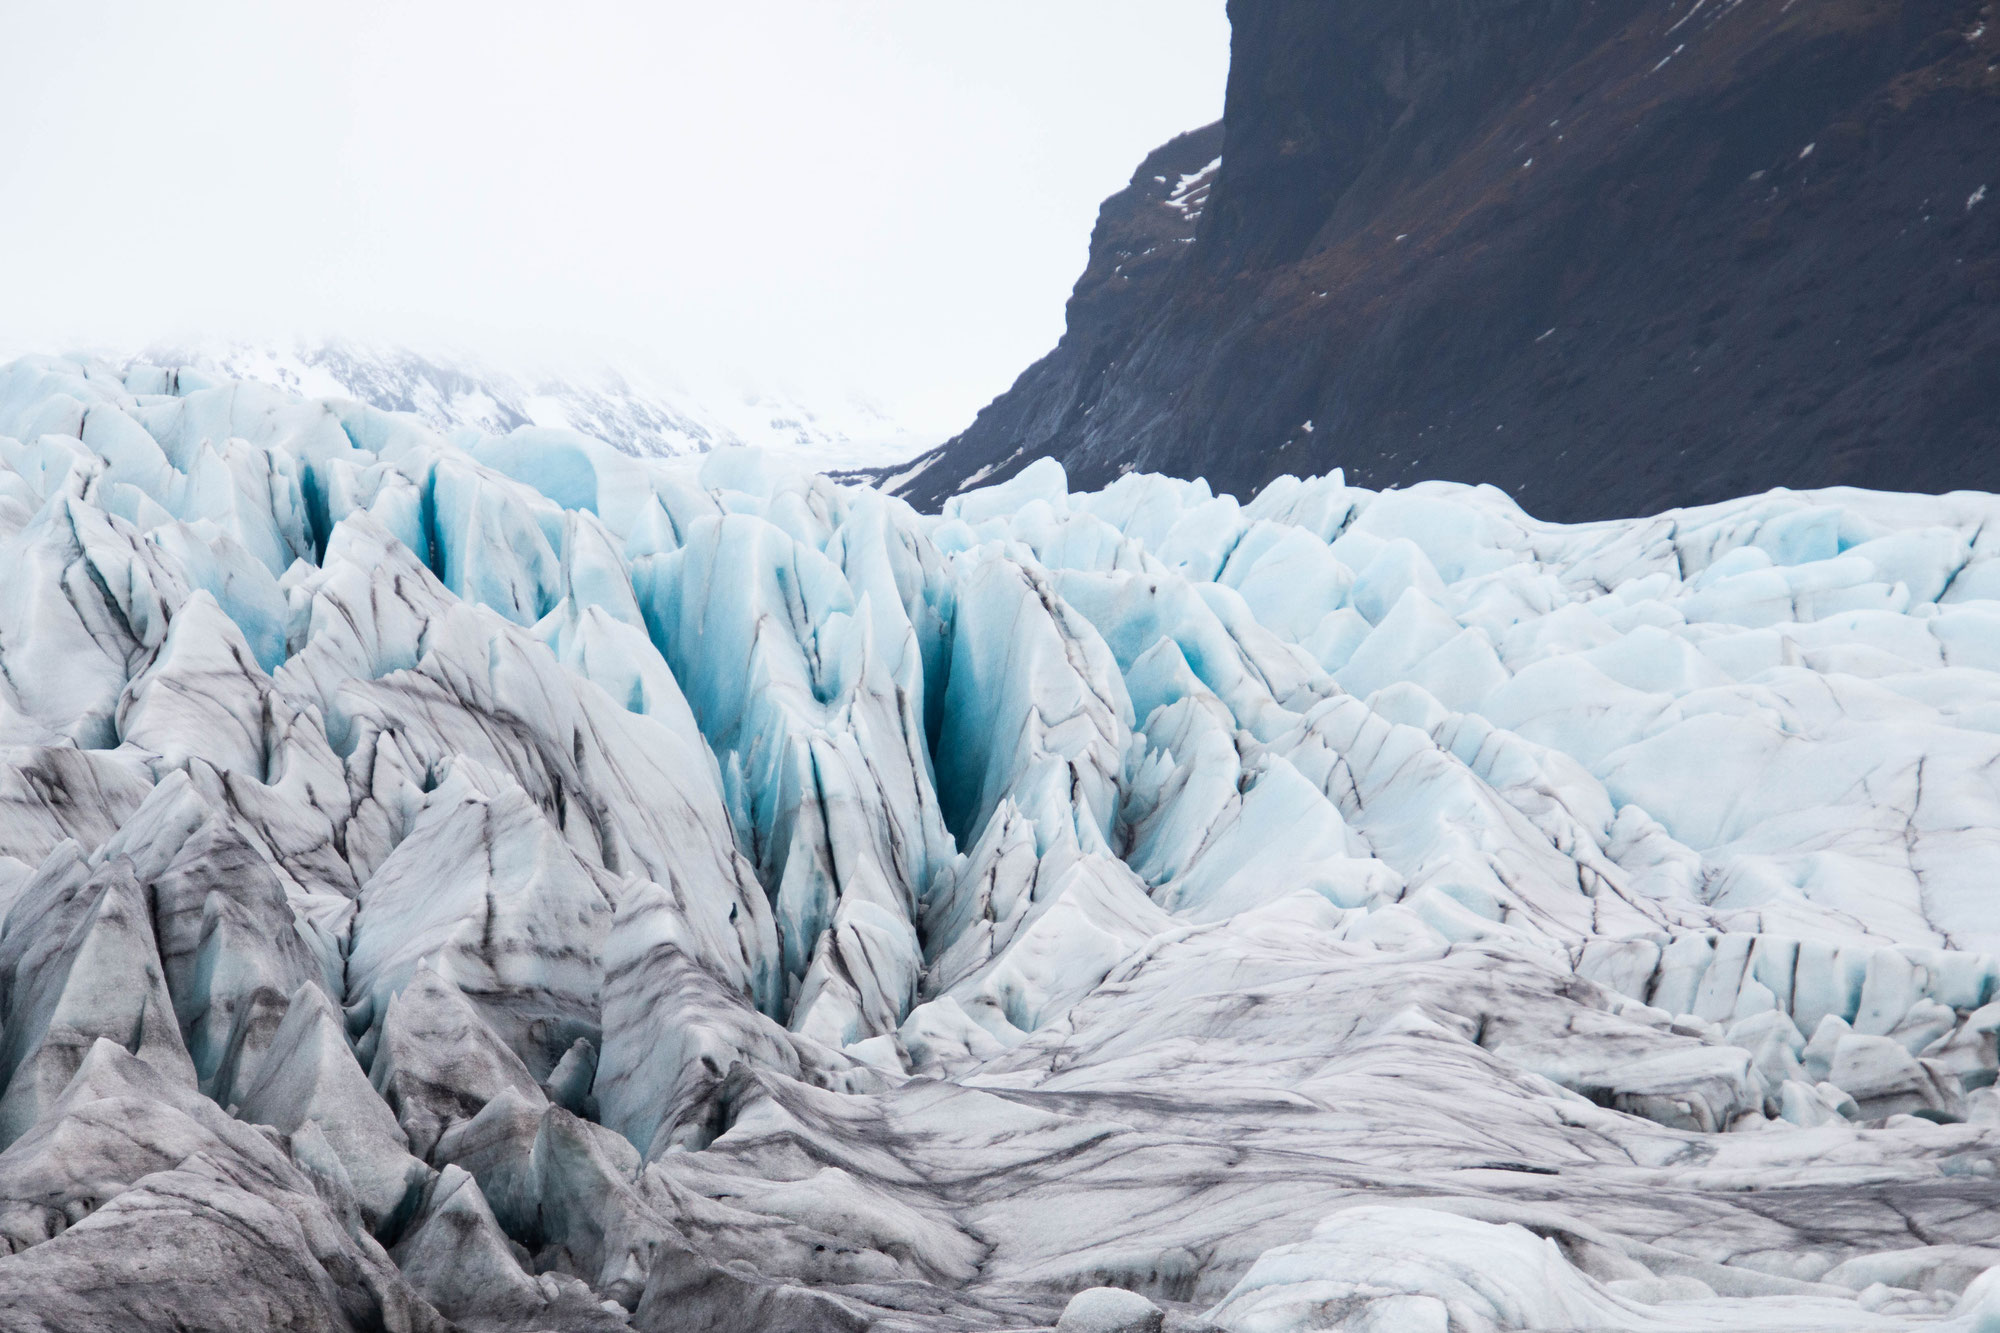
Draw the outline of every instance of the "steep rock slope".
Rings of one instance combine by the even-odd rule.
[[[997,480],[1046,455],[1092,486],[1132,468],[1206,478],[1244,495],[1279,475],[1343,467],[1356,481],[1382,487],[1431,478],[1497,483],[1538,516],[1568,520],[1655,511],[1780,486],[1846,484],[1932,491],[2000,485],[2000,22],[1989,0],[1555,0],[1420,0],[1396,5],[1232,0],[1232,61],[1218,168],[1198,224],[1169,208],[1153,177],[1215,153],[1170,144],[1104,207],[1062,341],[957,438],[896,478],[899,494],[930,508],[975,476]],[[1107,283],[1134,235],[1173,232],[1161,259]]]
[[[2000,1316],[2000,906],[2000,499],[1788,492],[1647,519],[1568,527],[1533,520],[1492,489],[1281,480],[1248,505],[1157,475],[1074,493],[1049,461],[924,517],[897,500],[717,450],[695,476],[548,428],[442,439],[408,416],[143,368],[35,360],[0,367],[0,1170],[0,1311],[19,1330],[1018,1330],[1064,1326],[1197,1329],[1986,1329]]]

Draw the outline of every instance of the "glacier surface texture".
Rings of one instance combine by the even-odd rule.
[[[2000,1328],[2000,521],[1995,497],[1782,492],[1653,518],[1565,527],[1533,521],[1496,491],[1436,483],[1385,493],[1284,477],[1248,504],[1153,475],[1074,495],[1046,462],[927,518],[875,491],[771,474],[755,454],[717,451],[694,478],[553,428],[439,436],[409,416],[153,368],[29,358],[0,372],[0,1321],[9,1330],[1211,1329],[1400,1331]]]

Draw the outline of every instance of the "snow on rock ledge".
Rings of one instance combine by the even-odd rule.
[[[1074,495],[1048,462],[924,518],[892,499],[719,452],[692,475],[559,431],[453,436],[350,402],[93,363],[30,358],[0,369],[0,1301],[20,1327],[240,1328],[272,1315],[314,1328],[1026,1328],[1129,1315],[1170,1330],[1968,1327],[1987,1316],[1999,1243],[2000,498],[1783,492],[1635,521],[1540,524],[1492,490],[1434,483],[1387,494],[1283,477],[1249,504],[1153,475]]]

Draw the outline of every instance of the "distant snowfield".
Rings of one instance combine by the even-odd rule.
[[[904,461],[938,441],[902,428],[879,407],[858,396],[759,390],[717,375],[698,385],[673,381],[659,373],[609,366],[538,373],[496,366],[470,355],[432,353],[355,342],[304,341],[155,347],[137,359],[162,366],[188,366],[211,378],[248,380],[313,397],[351,397],[380,409],[410,412],[442,434],[466,427],[497,435],[527,424],[575,430],[638,457],[691,458],[718,447],[755,446],[786,469],[833,471],[886,467]]]
[[[1043,1329],[1079,1295],[1067,1327],[1194,1330],[1991,1329],[2000,1319],[2000,521],[2000,497],[1783,492],[1641,519],[1564,527],[1531,520],[1496,490],[1435,483],[1390,493],[1285,477],[1248,504],[1148,474],[1078,495],[1046,460],[933,516],[741,448],[660,461],[548,424],[488,429],[172,369],[29,358],[0,368],[0,1268],[9,1328]]]

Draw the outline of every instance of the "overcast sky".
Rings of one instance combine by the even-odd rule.
[[[1229,37],[1221,0],[675,0],[666,3],[118,4],[0,0],[0,343],[133,347],[164,339],[344,335],[473,352],[517,367],[610,357],[734,370],[811,393],[852,386],[925,431],[951,432],[1054,342],[1099,200],[1122,185],[1150,147],[1220,115]]]

